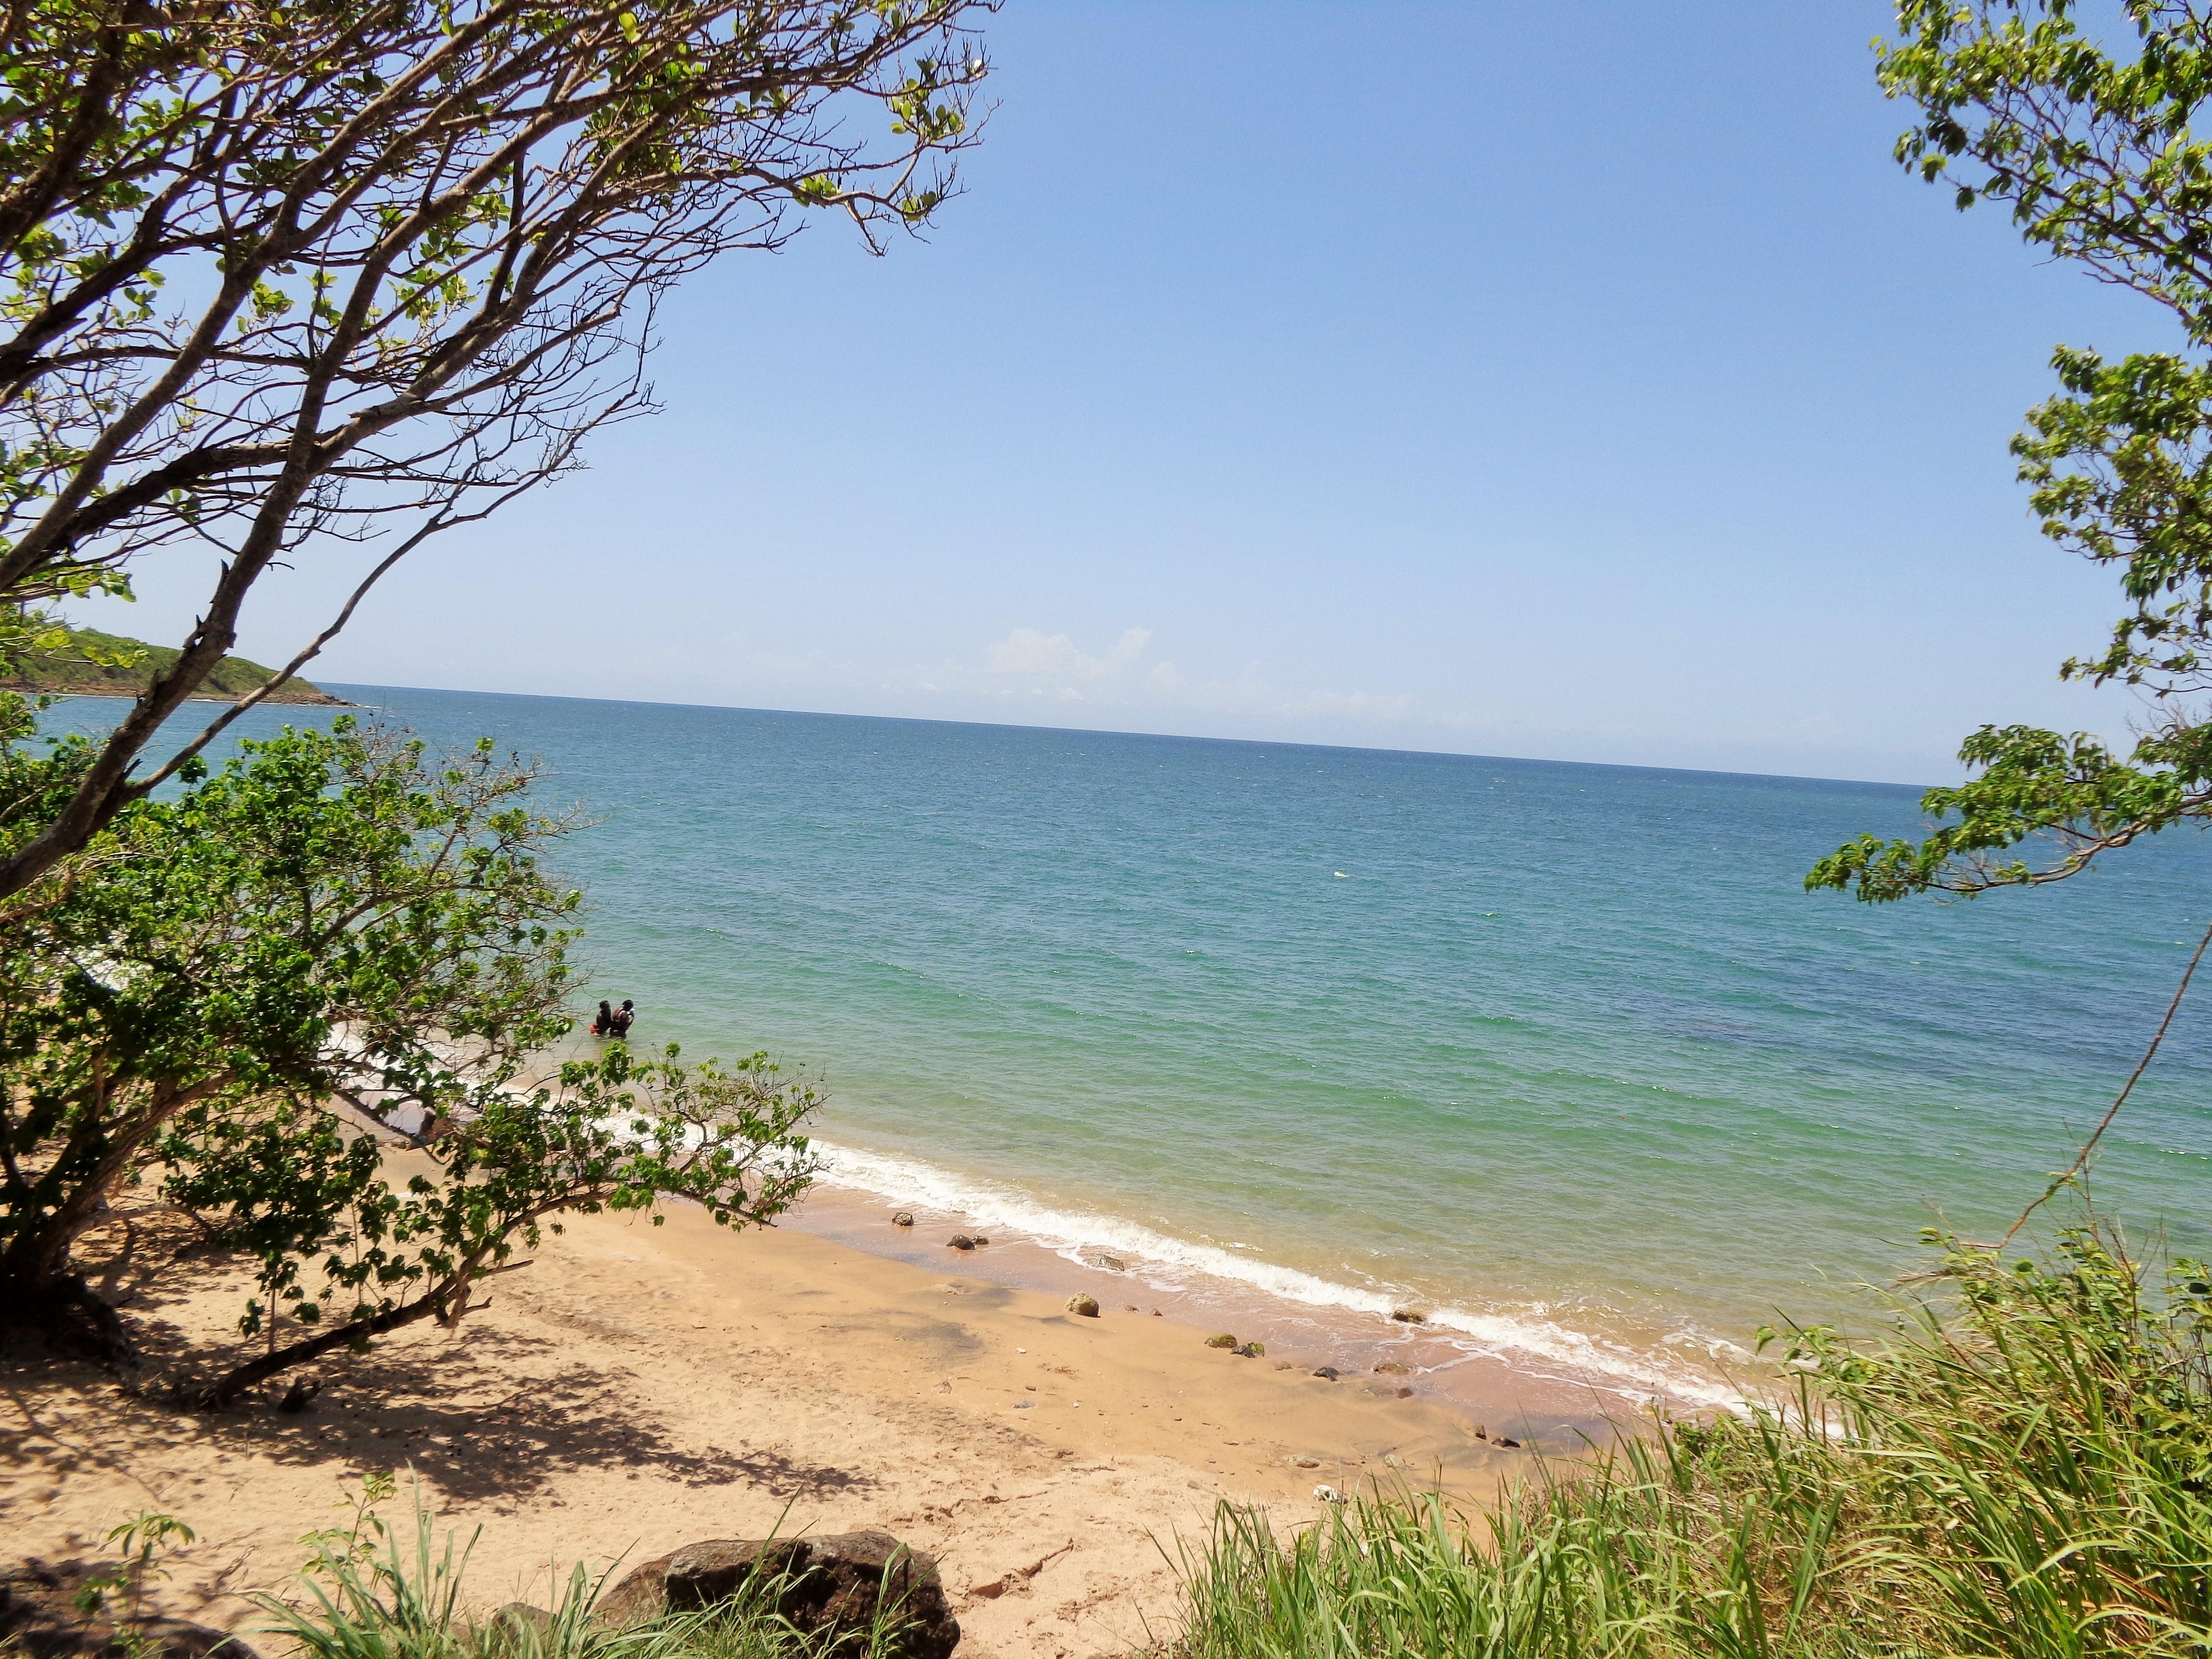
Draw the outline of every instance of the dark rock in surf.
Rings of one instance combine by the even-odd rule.
[[[1325,1365],[1316,1369],[1311,1374],[1313,1376],[1334,1382],[1339,1379],[1340,1374],[1337,1369],[1332,1366]]]
[[[947,1242],[948,1247],[961,1251],[970,1251],[975,1248],[979,1241],[965,1234],[954,1234]]]
[[[911,1228],[915,1224],[914,1216],[910,1212],[902,1210],[893,1213],[890,1222],[895,1226],[903,1228]]]

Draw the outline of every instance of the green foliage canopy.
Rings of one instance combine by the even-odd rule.
[[[286,1366],[428,1316],[458,1323],[473,1286],[558,1212],[643,1208],[676,1194],[698,1200],[724,1225],[772,1220],[805,1188],[814,1168],[800,1126],[817,1097],[757,1055],[734,1068],[634,1060],[624,1048],[545,1073],[544,1050],[567,1030],[577,893],[549,877],[541,856],[572,824],[529,810],[530,769],[501,762],[489,744],[439,760],[416,741],[338,718],[329,732],[287,731],[166,799],[139,801],[95,840],[68,884],[0,930],[0,1309],[30,1311],[94,1352],[116,1347],[120,1333],[71,1272],[71,1250],[122,1187],[147,1179],[256,1265],[258,1287],[241,1329],[268,1337],[266,1352],[209,1385],[216,1404]],[[66,791],[89,745],[72,738],[44,755],[0,746],[0,814]],[[280,1346],[281,1322],[307,1332]]]
[[[2212,147],[2197,132],[2198,113],[2212,88],[2212,26],[2198,7],[2161,0],[2130,0],[2119,9],[2133,36],[2117,50],[2091,39],[2070,0],[1899,0],[1897,39],[1881,48],[1880,79],[1890,95],[1917,105],[1921,119],[1899,140],[1898,158],[1927,180],[1950,185],[1962,210],[1984,200],[2008,204],[2025,240],[2159,304],[2179,324],[2182,349],[2107,361],[2094,350],[2062,345],[2053,357],[2060,391],[2033,410],[2012,447],[2045,535],[2116,574],[2128,606],[2103,641],[2062,665],[2062,678],[2140,688],[2160,710],[2154,726],[2124,755],[2089,737],[2021,726],[1984,726],[1960,754],[1977,776],[1923,800],[1937,827],[1919,843],[1863,836],[1818,863],[1807,882],[1879,902],[1934,890],[1972,896],[1993,887],[2040,884],[2081,872],[2101,854],[2183,823],[2212,820],[2212,739],[2203,730],[2203,696],[2212,684]]]
[[[459,1326],[477,1282],[514,1267],[514,1247],[535,1248],[544,1224],[559,1232],[561,1214],[651,1210],[670,1196],[694,1200],[721,1226],[768,1223],[781,1213],[810,1186],[817,1164],[800,1128],[819,1098],[759,1053],[728,1070],[714,1060],[684,1066],[672,1044],[662,1059],[638,1060],[619,1044],[593,1061],[573,1061],[536,1085],[477,1084],[462,1092],[411,1174],[396,1178],[368,1137],[345,1135],[331,1115],[275,1099],[261,1112],[175,1134],[167,1149],[181,1170],[168,1189],[181,1202],[228,1206],[227,1239],[254,1250],[266,1300],[249,1303],[240,1331],[250,1337],[281,1313],[310,1331],[212,1380],[201,1398],[218,1407],[283,1369],[427,1317]]]
[[[34,1295],[64,1273],[69,1249],[110,1191],[156,1150],[282,1099],[376,1101],[434,1110],[459,1091],[464,1070],[496,1078],[562,1030],[575,893],[550,881],[538,866],[539,850],[565,826],[532,815],[520,803],[530,775],[500,764],[489,748],[436,765],[420,745],[339,719],[331,732],[299,732],[246,747],[241,757],[170,800],[142,801],[112,828],[65,893],[0,932],[0,1284]],[[0,758],[9,806],[66,788],[87,744],[73,738],[44,757],[13,749]]]
[[[22,0],[0,12],[0,678],[46,626],[43,607],[92,592],[121,592],[148,559],[220,550],[195,627],[102,742],[56,814],[0,848],[0,896],[37,883],[166,773],[131,774],[140,753],[229,649],[245,596],[268,569],[362,542],[385,550],[335,621],[284,672],[311,658],[395,559],[572,468],[590,432],[653,406],[642,374],[658,307],[681,278],[731,250],[776,247],[823,210],[858,225],[869,242],[924,222],[951,189],[951,156],[974,138],[968,104],[988,65],[969,27],[992,0]]]

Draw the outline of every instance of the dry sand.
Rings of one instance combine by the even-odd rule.
[[[145,1509],[171,1512],[197,1529],[161,1597],[173,1610],[222,1625],[251,1622],[247,1592],[283,1592],[303,1559],[299,1535],[341,1518],[341,1495],[365,1470],[412,1468],[444,1526],[482,1531],[468,1573],[470,1601],[547,1600],[551,1571],[648,1558],[695,1540],[878,1527],[938,1557],[973,1656],[1121,1653],[1171,1629],[1176,1595],[1165,1552],[1203,1534],[1220,1499],[1265,1502],[1282,1525],[1317,1515],[1313,1487],[1408,1475],[1479,1497],[1528,1456],[1475,1439],[1472,1417],[1389,1374],[1328,1382],[1309,1375],[1315,1359],[1244,1358],[1205,1347],[1203,1328],[1127,1307],[1105,1285],[1097,1320],[1066,1313],[1064,1292],[994,1283],[949,1250],[943,1267],[890,1260],[791,1228],[731,1236],[686,1207],[657,1227],[641,1218],[580,1218],[524,1271],[499,1279],[458,1336],[421,1326],[319,1368],[326,1386],[305,1414],[276,1413],[276,1389],[228,1414],[188,1414],[131,1395],[92,1368],[9,1362],[0,1412],[0,1531],[9,1555],[94,1556],[107,1529]],[[119,1255],[107,1283],[152,1353],[212,1358],[244,1300],[240,1281],[179,1271],[143,1243]]]

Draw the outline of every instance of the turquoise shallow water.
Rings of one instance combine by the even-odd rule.
[[[1910,833],[1917,792],[1887,786],[1292,746],[374,688],[339,688],[441,742],[491,732],[551,768],[550,797],[603,815],[564,858],[588,893],[592,994],[640,1002],[638,1039],[727,1054],[762,1047],[823,1074],[834,1099],[822,1127],[852,1184],[973,1214],[1065,1249],[1106,1243],[1165,1276],[1211,1275],[1296,1299],[1370,1311],[1419,1297],[1472,1346],[1585,1360],[1635,1382],[1692,1371],[1778,1310],[1826,1317],[1856,1279],[1887,1277],[1911,1258],[1915,1230],[1944,1216],[1969,1234],[1998,1230],[2069,1152],[2136,1059],[2212,903],[2212,848],[2179,839],[2128,854],[2094,877],[2040,893],[1875,909],[1800,890],[1809,861],[1857,830]],[[2212,1249],[2212,1013],[2186,1010],[2099,1167],[2104,1200],[2183,1249]]]

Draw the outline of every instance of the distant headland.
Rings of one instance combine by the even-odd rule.
[[[88,629],[71,629],[68,644],[56,651],[27,655],[21,675],[4,683],[4,690],[73,696],[136,696],[157,672],[176,661],[179,650]],[[276,671],[237,656],[226,656],[215,667],[195,694],[195,700],[233,702],[259,689],[275,677]],[[271,703],[346,707],[349,704],[297,677],[264,699]],[[93,657],[129,659],[129,666],[117,666]]]

